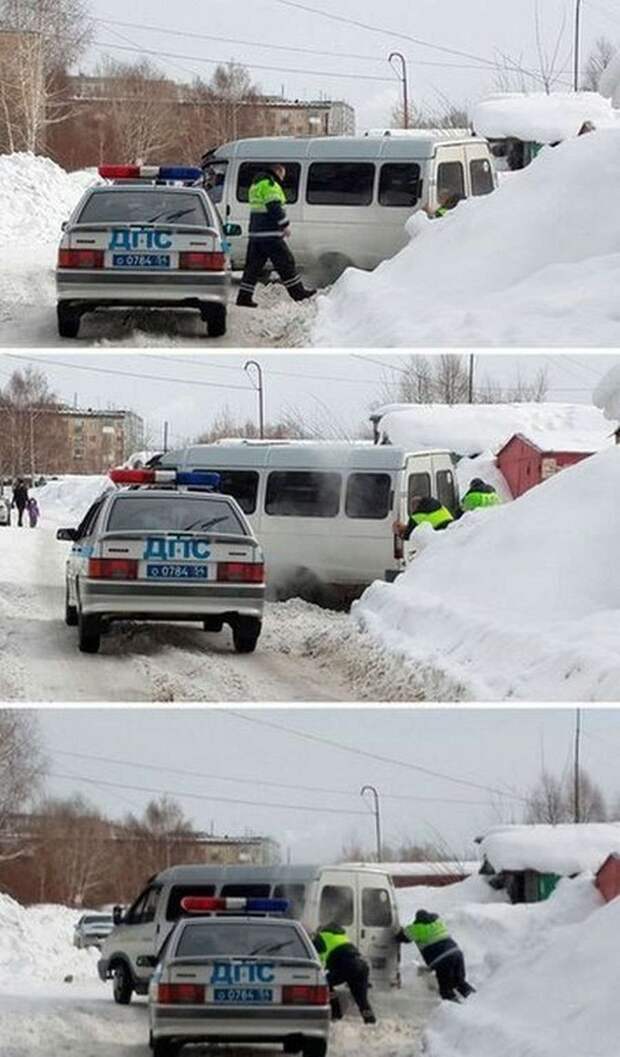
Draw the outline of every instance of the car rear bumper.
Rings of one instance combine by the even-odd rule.
[[[199,620],[208,615],[236,614],[261,618],[263,610],[265,589],[263,585],[221,584],[181,584],[138,582],[79,579],[79,599],[82,612],[87,615],[97,614],[120,619],[144,618],[154,620]]]
[[[277,1043],[290,1036],[327,1039],[329,1033],[330,1007],[300,1009],[283,1007],[277,1010],[260,1008],[234,1010],[214,1007],[199,1007],[183,1008],[152,1005],[151,1010],[151,1028],[154,1038],[182,1038],[195,1041],[250,1043]]]
[[[117,306],[144,305],[182,307],[184,302],[215,302],[224,304],[228,302],[231,283],[229,272],[205,273],[198,272],[138,274],[98,271],[56,271],[57,300],[100,305]]]

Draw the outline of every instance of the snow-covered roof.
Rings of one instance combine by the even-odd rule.
[[[479,102],[473,109],[472,122],[477,134],[492,139],[512,138],[545,144],[554,143],[577,135],[584,122],[589,121],[597,127],[614,125],[616,118],[610,101],[596,92],[559,92],[548,95],[544,93],[501,93]]]
[[[584,404],[548,403],[515,403],[511,404],[465,404],[453,405],[431,404],[426,405],[398,404],[386,405],[374,412],[372,418],[379,421],[380,432],[387,435],[392,444],[416,449],[433,448],[446,448],[458,454],[471,456],[486,451],[498,452],[514,434],[522,434],[543,451],[595,452],[613,443],[612,430],[600,409]]]
[[[555,873],[561,875],[570,875],[583,872],[596,872],[611,852],[620,852],[620,823],[581,823],[583,824],[535,825],[512,825],[495,827],[487,833],[480,843],[481,850],[496,871],[518,871],[528,869],[543,873]]]

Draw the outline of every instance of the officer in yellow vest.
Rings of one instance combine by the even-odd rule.
[[[412,496],[409,502],[410,516],[406,526],[397,522],[393,526],[396,534],[405,540],[409,539],[413,531],[421,524],[428,523],[436,530],[443,530],[454,521],[454,517],[448,508],[432,497]]]
[[[253,297],[256,284],[268,260],[272,263],[290,297],[297,302],[312,296],[316,292],[305,288],[298,273],[294,257],[285,241],[291,232],[286,212],[286,196],[283,185],[287,170],[280,164],[275,164],[256,175],[249,189],[250,221],[248,247],[244,271],[236,304],[240,306],[254,308],[258,306]]]
[[[421,909],[416,912],[415,921],[400,930],[395,937],[398,942],[415,943],[429,969],[435,972],[441,999],[458,1002],[457,991],[464,999],[476,991],[467,981],[464,957],[458,945],[450,935],[445,924],[436,914]]]
[[[320,928],[313,938],[313,943],[319,954],[321,963],[326,970],[330,991],[340,984],[346,983],[365,1023],[370,1024],[376,1023],[376,1018],[368,1000],[369,976],[369,966],[355,945],[351,942],[344,929],[335,922],[331,922]],[[337,1020],[341,1015],[338,1000],[332,999],[332,1016]]]
[[[461,504],[464,511],[470,511],[482,507],[495,506],[501,504],[500,497],[494,488],[479,478],[475,478],[470,481],[468,490],[463,497]]]

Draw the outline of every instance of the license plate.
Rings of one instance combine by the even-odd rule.
[[[214,988],[214,1001],[217,1003],[264,1003],[273,1002],[273,990],[269,988]]]
[[[112,256],[112,266],[116,268],[158,268],[165,269],[170,268],[171,259],[169,254],[147,253],[114,253]]]
[[[197,565],[173,563],[162,563],[152,564],[148,563],[146,568],[147,578],[172,580],[191,579],[199,579],[204,580],[209,579],[209,565]]]

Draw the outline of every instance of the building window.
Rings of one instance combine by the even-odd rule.
[[[473,196],[485,195],[491,193],[494,189],[494,180],[490,162],[486,159],[472,159],[470,163],[470,175]]]
[[[391,480],[389,474],[377,473],[355,473],[350,475],[347,484],[345,507],[346,516],[350,518],[371,519],[383,519],[388,515],[390,507]]]
[[[420,197],[422,185],[420,179],[420,168],[418,164],[412,163],[405,164],[397,163],[389,163],[382,166],[380,171],[378,200],[380,205],[390,207],[414,207]]]
[[[309,166],[306,198],[308,203],[320,205],[353,206],[367,206],[372,202],[375,166],[371,163],[362,163],[316,162]]]
[[[237,201],[248,203],[249,189],[256,176],[260,173],[264,173],[271,165],[277,164],[277,158],[269,162],[243,162],[239,168],[237,186]],[[287,203],[291,204],[298,201],[300,169],[300,164],[296,162],[286,163],[282,162],[286,170],[286,174],[283,185],[286,196]]]
[[[283,517],[302,517],[325,518],[336,517],[339,510],[341,483],[341,475],[337,473],[296,471],[274,471],[269,474],[265,500],[265,511],[268,515]]]

